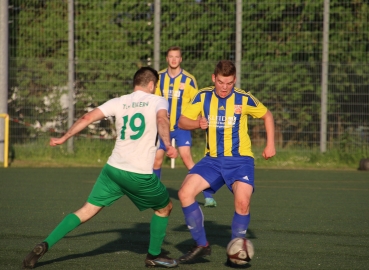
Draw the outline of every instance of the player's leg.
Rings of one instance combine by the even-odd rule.
[[[250,202],[251,198],[254,188],[254,159],[250,157],[229,157],[225,159],[224,168],[222,171],[224,177],[228,188],[233,192],[234,196],[235,213],[234,214],[231,227],[232,231],[232,239],[239,237],[245,237],[250,221]]]
[[[187,130],[177,129],[174,134],[175,139],[178,146],[178,150],[181,158],[184,164],[188,170],[192,169],[195,164],[192,157],[191,151],[192,141],[191,132]],[[217,204],[211,193],[210,193],[206,191],[202,191],[205,201],[204,206],[207,207],[215,207]]]
[[[211,188],[214,192],[220,188],[224,183],[219,170],[216,169],[221,167],[216,160],[206,157],[197,163],[187,176],[184,181],[178,193],[187,226],[190,230],[191,236],[195,240],[196,244],[191,250],[179,258],[179,261],[183,263],[190,262],[197,258],[211,254],[211,249],[206,237],[204,225],[204,217],[200,207],[195,198],[199,193],[208,188]]]
[[[48,236],[44,241],[36,245],[30,253],[24,258],[23,263],[23,269],[32,269],[40,258],[54,245],[60,240],[67,234],[76,228],[82,223],[90,219],[100,211],[102,207],[95,206],[87,202],[86,202],[82,208],[73,213],[68,214],[57,226]]]
[[[232,231],[232,235],[231,240],[238,237],[245,238],[246,234],[250,221],[250,203],[253,190],[253,186],[243,182],[237,181],[232,185],[232,189],[234,194],[234,198],[235,212],[233,218],[231,227]]]
[[[195,199],[196,195],[200,193],[203,190],[210,187],[209,183],[203,178],[197,174],[189,174],[185,179],[178,193],[187,226],[189,229],[192,237],[195,241],[195,246],[188,252],[180,257],[179,262],[184,263],[192,261],[199,257],[202,257],[211,254],[210,246],[207,240],[204,225],[204,218],[203,213],[198,203]]]
[[[170,268],[178,265],[177,261],[169,257],[161,251],[161,247],[165,237],[168,223],[169,216],[172,209],[172,203],[173,202],[169,201],[168,205],[158,210],[155,210],[150,223],[150,240],[148,252],[145,261],[146,266],[158,266]]]
[[[159,147],[156,153],[156,155],[154,161],[153,169],[154,173],[158,176],[159,179],[161,179],[161,169],[162,165],[165,155],[165,151],[166,149],[163,141],[159,138]]]
[[[192,169],[195,164],[192,158],[190,147],[191,146],[178,146],[178,148],[179,153],[184,165],[185,165],[188,170]],[[176,144],[178,145],[178,143]]]
[[[160,180],[161,177],[161,169],[164,158],[165,153],[163,149],[158,149],[156,153],[154,163],[153,170],[156,175],[157,175]]]
[[[169,194],[166,188],[160,180],[155,174],[140,174],[126,171],[122,171],[119,182],[120,188],[123,192],[135,205],[141,212],[149,208],[154,209],[154,213],[152,217],[150,228],[151,228],[150,235],[150,242],[148,252],[155,256],[161,254],[161,246],[166,233],[169,215],[172,208],[172,204],[170,200]]]
[[[166,234],[166,230],[168,223],[168,219],[173,206],[171,201],[169,201],[168,205],[158,210],[154,210],[154,214],[152,217],[150,225],[150,238],[149,253],[152,254],[157,255],[161,253],[161,248],[164,238]]]
[[[161,252],[161,247],[165,237],[170,213],[172,209],[172,204],[167,189],[155,174],[140,174],[123,171],[120,177],[122,179],[119,183],[121,189],[124,193],[136,206],[141,211],[143,211],[150,208],[155,210],[154,211],[150,224],[150,239],[148,251],[145,261],[146,266],[153,267],[157,266],[170,268],[178,265],[177,261],[167,256]]]
[[[105,165],[100,174],[90,194],[86,203],[78,210],[73,213],[67,215],[49,235],[44,241],[34,247],[34,249],[23,259],[23,269],[32,269],[37,262],[47,251],[67,234],[76,228],[82,223],[87,221],[97,214],[104,206],[110,205],[116,200],[120,198],[123,194],[120,191],[113,195],[110,190],[115,189],[116,184],[110,180],[108,173],[110,165]]]
[[[68,233],[73,230],[81,224],[87,221],[97,214],[102,208],[101,206],[95,206],[88,202],[86,202],[80,209],[66,216],[61,222],[50,234],[45,240],[50,249],[54,245]]]

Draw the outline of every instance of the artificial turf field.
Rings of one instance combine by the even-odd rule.
[[[246,236],[253,241],[255,248],[255,256],[246,269],[369,269],[369,172],[349,171],[335,171],[256,169],[256,184],[251,206],[251,222]],[[41,242],[62,219],[65,215],[78,209],[85,201],[101,168],[8,168],[0,170],[0,269],[20,269],[23,257],[39,242]],[[112,206],[105,209],[90,221],[80,226],[55,245],[36,265],[36,269],[145,269],[144,264],[149,238],[149,224],[152,214],[151,209],[140,213],[127,198],[122,198]],[[212,255],[201,259],[195,264],[180,265],[178,269],[231,269],[226,266],[225,248],[230,239],[230,226],[233,214],[233,196],[225,186],[214,196],[218,204],[217,208],[204,208],[202,195],[198,196],[205,218],[205,224],[208,240],[212,246]],[[177,194],[180,185],[186,174],[186,169],[163,169],[163,182],[167,186],[174,205],[163,247],[174,257],[178,257],[189,249],[193,243],[184,221]]]

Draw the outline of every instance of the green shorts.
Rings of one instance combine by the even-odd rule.
[[[168,192],[166,188],[155,174],[140,174],[121,170],[106,164],[103,168],[88,198],[88,202],[96,206],[109,206],[124,195],[127,195],[129,199],[133,202],[140,211],[150,208],[157,210],[161,209],[167,206],[170,200]]]

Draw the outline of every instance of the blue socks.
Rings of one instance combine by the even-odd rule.
[[[194,203],[186,207],[182,207],[182,211],[183,211],[185,217],[185,221],[189,229],[193,239],[195,240],[198,246],[207,246],[207,241],[204,226],[204,217],[202,211],[197,202],[196,200]]]
[[[157,169],[153,169],[153,171],[157,176],[160,180],[161,178],[161,168]]]
[[[231,239],[237,238],[238,237],[245,238],[248,226],[250,222],[250,213],[247,215],[239,215],[239,214],[235,212],[234,215],[232,222],[231,228],[232,230],[232,237]]]
[[[209,193],[209,192],[204,190],[202,193],[203,193],[205,199],[206,198],[213,198],[211,193]]]

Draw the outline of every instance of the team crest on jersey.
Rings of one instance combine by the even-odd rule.
[[[185,87],[185,83],[180,83],[179,89],[183,90]]]
[[[235,105],[234,109],[234,113],[237,114],[241,114],[242,112],[242,105]]]

